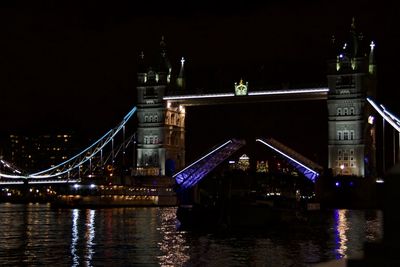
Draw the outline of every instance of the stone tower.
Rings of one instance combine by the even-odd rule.
[[[177,85],[171,81],[171,77],[172,69],[166,53],[166,45],[163,37],[160,44],[160,58],[159,65],[155,68],[145,64],[145,59],[143,53],[140,56],[138,65],[137,82],[137,116],[138,120],[137,137],[137,156],[136,171],[137,175],[153,176],[166,175],[170,176],[176,170],[183,168],[185,163],[184,129],[185,121],[185,108],[173,103],[164,102],[163,98],[169,90],[173,90]],[[183,60],[180,75],[180,81],[183,82]]]
[[[357,33],[353,17],[349,34],[345,41],[340,43],[333,37],[332,42],[333,51],[332,58],[328,63],[328,73],[327,77],[329,90],[327,103],[328,107],[328,168],[332,169],[334,175],[354,175],[363,177],[373,175],[376,169],[375,126],[373,118],[369,116],[373,113],[371,108],[366,101],[366,97],[370,96],[374,97],[376,93],[376,68],[374,56],[374,43],[372,42],[368,45],[361,34]]]

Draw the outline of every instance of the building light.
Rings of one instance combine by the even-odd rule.
[[[370,115],[368,118],[368,123],[372,125],[374,124],[374,118],[375,120],[374,116]]]

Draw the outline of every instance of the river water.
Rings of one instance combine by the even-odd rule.
[[[325,224],[316,227],[279,230],[261,230],[257,232],[225,233],[221,234],[192,232],[180,230],[175,214],[177,208],[131,208],[85,209],[53,209],[47,204],[18,204],[0,203],[0,266],[170,266],[311,266],[315,263],[323,262],[344,257],[358,258],[363,256],[363,244],[367,241],[374,242],[382,239],[383,216],[381,211],[341,210],[332,210]]]

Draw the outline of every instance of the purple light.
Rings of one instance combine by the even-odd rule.
[[[339,187],[341,185],[339,184],[341,183],[337,182],[335,183],[336,187]]]

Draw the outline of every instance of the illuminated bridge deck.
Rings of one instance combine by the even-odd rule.
[[[178,95],[168,95],[162,98],[166,101],[170,101],[178,103],[185,106],[207,105],[220,104],[250,103],[255,102],[291,101],[318,100],[326,100],[329,89],[327,88],[305,88],[301,89],[272,90],[266,91],[250,91],[247,95],[237,96],[233,93],[196,94]]]

